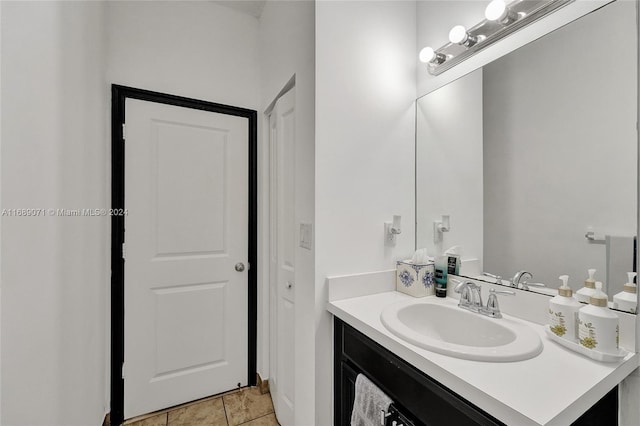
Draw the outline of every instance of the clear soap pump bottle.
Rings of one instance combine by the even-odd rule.
[[[594,276],[597,269],[588,269],[588,277],[584,283],[584,287],[580,289],[576,292],[576,298],[579,302],[588,303],[590,302],[590,297],[595,294],[596,290],[595,289],[595,281]]]
[[[637,309],[637,286],[633,279],[637,276],[637,272],[627,272],[628,280],[623,287],[623,291],[618,293],[613,297],[614,303],[614,308],[633,313],[636,313]]]
[[[558,336],[575,343],[578,343],[578,311],[582,305],[573,297],[572,290],[568,285],[568,275],[563,275],[558,278],[562,281],[562,285],[558,290],[558,295],[552,298],[549,303],[549,327],[552,332]]]

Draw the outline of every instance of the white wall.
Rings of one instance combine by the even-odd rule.
[[[414,153],[416,4],[412,1],[317,1],[316,6],[316,290],[316,425],[332,424],[332,319],[325,309],[327,294],[325,279],[329,276],[395,268],[395,260],[409,257],[414,249]],[[394,214],[402,215],[402,232],[395,247],[384,246],[384,222],[391,220]]]
[[[110,196],[108,119],[110,82],[257,109],[260,104],[258,58],[258,20],[226,8],[205,2],[25,2],[2,2],[2,195],[2,208],[92,208],[108,206]],[[3,217],[2,262],[2,425],[77,425],[100,424],[109,404],[108,355],[109,222],[107,218],[25,218]]]
[[[107,80],[109,84],[113,83],[247,108],[256,109],[260,104],[260,90],[258,52],[258,21],[253,17],[210,2],[186,1],[165,1],[155,2],[133,1],[116,1],[107,3]]]
[[[480,268],[483,255],[483,117],[482,111],[483,93],[482,87],[483,71],[479,69],[417,100],[416,177],[416,235],[417,247],[426,248],[431,256],[441,255],[443,251],[455,245],[460,245],[463,259],[478,259]],[[450,231],[442,234],[442,240],[435,244],[433,222],[441,219],[442,215],[450,215]]]
[[[287,83],[295,75],[296,100],[295,195],[294,219],[298,234],[300,222],[314,224],[314,211],[315,191],[314,185],[315,59],[314,53],[315,27],[315,5],[313,1],[268,1],[265,6],[260,21],[261,107],[259,111],[260,120],[266,120],[264,113]],[[295,425],[309,425],[314,423],[314,357],[314,271],[315,251],[301,248],[296,245],[295,264],[295,362]],[[268,287],[269,283],[266,252],[268,240],[260,238],[262,248],[259,263],[260,289],[259,312],[259,346],[264,349],[258,364],[258,370],[264,378],[268,377],[269,322]],[[264,121],[262,142],[259,146],[260,169],[262,182],[260,194],[261,221],[259,228],[261,237],[268,231],[268,180],[268,127]]]
[[[632,237],[636,235],[637,188],[635,184],[638,139],[636,127],[637,101],[636,36],[636,20],[634,2],[624,1],[611,4],[484,67],[485,225],[485,270],[508,277],[521,268],[534,272],[534,280],[556,287],[559,275],[568,274],[574,289],[580,288],[589,268],[596,268],[598,280],[620,291],[631,265],[632,241],[628,241],[628,270],[610,271],[616,279],[606,283],[606,245],[590,244],[583,237],[589,226],[604,234]],[[615,65],[605,71],[596,65],[599,51],[616,58]]]
[[[101,424],[105,411],[105,365],[108,352],[106,346],[106,291],[109,281],[107,232],[108,218],[50,217],[6,217],[2,218],[2,354],[2,422],[6,425],[74,425]],[[2,2],[2,90],[2,187],[1,198],[2,208],[98,208],[106,206],[107,145],[105,139],[107,92],[103,77],[103,4],[89,2]]]

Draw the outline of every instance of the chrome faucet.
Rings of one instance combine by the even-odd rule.
[[[521,288],[523,290],[529,290],[529,286],[538,287],[545,287],[545,285],[541,283],[533,283],[527,282],[534,276],[530,272],[526,271],[518,271],[514,276],[511,282],[511,287],[517,288]]]
[[[508,290],[506,291],[490,289],[490,294],[486,306],[483,306],[481,293],[482,287],[470,281],[464,281],[466,282],[461,282],[455,287],[454,291],[460,295],[459,307],[467,310],[494,318],[502,318],[502,315],[500,311],[497,296],[498,294],[511,295],[515,295],[516,293]]]

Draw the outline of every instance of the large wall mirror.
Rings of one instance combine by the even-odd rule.
[[[560,285],[558,276],[568,274],[574,291],[581,288],[590,268],[596,269],[595,281],[601,281],[610,298],[627,282],[627,272],[636,271],[638,133],[636,127],[638,112],[638,33],[636,23],[636,1],[618,0],[572,22],[417,100],[416,177],[416,245],[435,257],[451,246],[462,246],[462,275],[477,278],[486,272],[508,279],[524,269],[533,274],[532,282],[554,289]],[[439,233],[434,228],[434,221],[441,220],[443,214],[450,217],[450,231]]]

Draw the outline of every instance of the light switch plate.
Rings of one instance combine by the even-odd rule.
[[[301,223],[300,226],[300,244],[299,242],[300,247],[310,250],[312,249],[312,224],[308,223]]]

